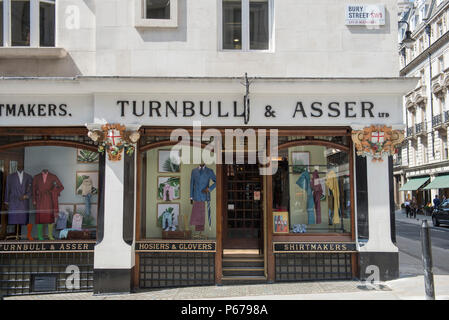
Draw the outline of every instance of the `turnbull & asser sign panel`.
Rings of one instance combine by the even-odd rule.
[[[255,95],[245,101],[241,95],[222,94],[212,95],[109,95],[81,96],[57,96],[53,97],[25,96],[0,96],[0,126],[67,126],[74,125],[83,126],[90,123],[109,123],[134,124],[158,126],[182,126],[191,125],[193,121],[199,121],[209,126],[319,126],[360,124],[365,125],[380,123],[387,125],[402,124],[401,104],[400,97],[375,95],[371,96],[345,95],[336,96],[316,95]]]

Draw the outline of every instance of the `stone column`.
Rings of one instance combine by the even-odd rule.
[[[430,199],[433,207],[433,199],[436,197],[434,196],[439,194],[439,190],[437,189],[433,189],[429,190],[431,191],[431,199]],[[431,174],[430,177],[430,184],[436,177],[436,175],[435,174]]]
[[[94,294],[121,293],[128,293],[132,291],[132,287],[135,262],[134,234],[135,218],[135,154],[128,155],[124,149],[116,156],[112,155],[105,149],[103,183],[102,197],[99,201],[98,234],[94,254]],[[101,135],[97,142],[107,141],[107,130],[90,130],[90,135],[94,131]],[[134,133],[139,128],[132,128]],[[122,140],[125,135],[121,132]]]
[[[368,219],[368,241],[365,243],[360,242],[358,245],[359,257],[359,274],[361,281],[372,275],[373,269],[379,278],[374,280],[386,281],[399,277],[399,258],[397,246],[393,243],[394,223],[394,198],[393,165],[390,156],[394,150],[394,146],[402,141],[403,137],[403,133],[384,126],[372,126],[358,131],[353,131],[352,136],[358,155],[366,157],[366,174],[367,178],[366,189],[367,196],[364,198],[367,203]],[[379,141],[378,136],[383,135],[384,139]],[[357,172],[357,176],[363,172]],[[355,189],[359,188],[356,184]]]
[[[378,268],[380,280],[385,281],[397,278],[399,277],[399,263],[398,248],[392,241],[391,209],[392,211],[390,197],[394,196],[390,192],[390,175],[388,156],[382,156],[382,162],[375,162],[371,161],[371,157],[367,155],[368,197],[368,214],[369,238],[367,243],[359,248],[359,256],[360,278],[365,279],[371,274],[372,266]]]

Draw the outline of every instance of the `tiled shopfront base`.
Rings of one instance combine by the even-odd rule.
[[[94,252],[72,252],[70,253],[16,253],[0,254],[0,290],[2,295],[7,296],[35,294],[93,291],[93,276]],[[78,283],[71,280],[74,276],[73,269],[77,270],[76,266],[79,270],[79,287],[74,285]],[[70,283],[68,289],[66,281],[68,277],[71,277],[68,282]]]
[[[275,263],[276,281],[279,282],[317,280],[345,280],[353,278],[352,274],[351,253],[288,253],[284,254],[275,254]]]
[[[215,285],[215,253],[139,253],[140,261],[140,267],[139,284],[140,288],[184,287],[188,286]]]

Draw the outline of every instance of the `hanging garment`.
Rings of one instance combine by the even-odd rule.
[[[191,176],[190,187],[190,198],[194,201],[207,201],[207,194],[202,192],[206,188],[208,187],[210,192],[214,190],[216,185],[216,177],[212,169],[205,166],[202,168],[199,167],[192,170]],[[209,186],[210,179],[214,183]]]
[[[65,229],[67,228],[68,214],[65,212],[60,212],[57,220],[56,221],[56,230],[60,230]]]
[[[164,188],[163,189],[163,200],[166,201],[170,201],[174,200],[174,188],[168,184],[165,184]]]
[[[32,176],[22,171],[22,179],[19,178],[19,174],[17,172],[7,176],[4,202],[8,204],[8,224],[19,224],[21,225],[28,224],[29,219],[29,215],[30,209],[29,204],[32,194]],[[21,200],[22,196],[27,196],[28,199]]]
[[[314,170],[311,181],[311,188],[313,191],[313,197],[315,208],[316,218],[316,222],[317,224],[321,224],[321,204],[320,206],[321,197],[323,194],[323,190],[320,182],[319,175],[317,170]]]
[[[216,185],[216,177],[212,169],[205,166],[201,167],[193,169],[191,174],[190,189],[190,198],[194,201],[206,201],[207,203],[208,216],[209,228],[211,227],[211,214],[210,197],[210,193],[215,189]],[[205,193],[201,191],[209,187],[209,192]],[[210,180],[212,180],[213,184],[209,186]],[[204,221],[203,223],[203,230],[204,228]],[[193,214],[193,208],[192,210],[192,216]]]
[[[81,184],[77,191],[81,191],[81,195],[84,196],[85,196],[92,193],[93,185],[92,179],[89,177],[85,179],[84,179]]]
[[[297,185],[306,192],[307,200],[308,225],[309,224],[316,224],[315,220],[314,203],[313,193],[310,184],[310,175],[309,173],[306,169],[300,176],[296,182]]]
[[[329,191],[328,202],[328,207],[329,215],[328,224],[331,225],[332,225],[334,202],[334,200],[332,192],[329,188],[328,190]]]
[[[190,225],[194,225],[196,231],[204,231],[205,215],[205,202],[203,201],[194,201],[190,221]]]
[[[49,172],[47,175],[40,173],[34,176],[33,181],[33,202],[36,208],[36,215],[35,224],[48,224],[54,223],[55,219],[59,216],[58,198],[61,192],[64,188],[57,176]]]
[[[341,223],[340,222],[339,212],[340,208],[340,195],[338,182],[336,174],[333,170],[332,170],[327,173],[326,178],[326,186],[332,191],[333,197],[333,212],[332,223],[335,224]]]

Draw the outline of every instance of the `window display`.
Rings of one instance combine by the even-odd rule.
[[[145,151],[145,159],[142,164],[144,173],[144,180],[145,189],[143,193],[143,201],[142,220],[146,223],[142,223],[142,238],[153,239],[215,239],[216,231],[216,198],[215,194],[216,170],[216,165],[192,163],[194,152],[203,152],[201,148],[191,147],[184,147],[180,150],[173,150],[169,147],[160,147]],[[190,154],[190,161],[185,161],[184,153]]]
[[[333,148],[317,145],[302,145],[279,150],[278,165],[278,171],[273,177],[273,221],[275,233],[351,233],[351,215],[349,167],[349,157],[346,152]]]
[[[67,239],[71,240],[80,237],[75,232],[81,232],[85,235],[81,239],[96,239],[96,229],[98,182],[98,162],[78,162],[78,156],[79,152],[76,148],[49,146],[27,147],[12,150],[10,153],[16,156],[15,165],[9,165],[9,175],[6,176],[2,214],[7,214],[6,222],[9,226],[15,226],[16,234],[6,239],[35,241]],[[26,225],[26,230],[21,228]]]

